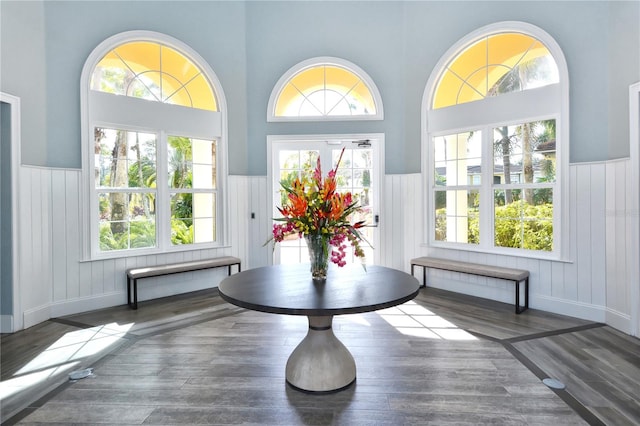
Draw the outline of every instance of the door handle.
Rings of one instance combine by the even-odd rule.
[[[378,214],[374,215],[374,223],[370,225],[365,225],[365,227],[378,227],[379,225],[379,223],[380,219]]]

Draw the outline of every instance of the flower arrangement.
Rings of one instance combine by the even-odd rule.
[[[273,226],[273,239],[276,243],[282,241],[286,236],[296,234],[301,238],[305,237],[309,247],[313,273],[313,262],[312,245],[318,244],[322,247],[324,258],[328,257],[328,244],[335,248],[331,252],[331,261],[339,266],[347,265],[345,261],[347,242],[352,246],[356,257],[364,258],[365,254],[360,245],[361,241],[366,241],[359,230],[366,223],[362,220],[352,224],[350,220],[351,215],[360,211],[357,199],[350,192],[342,193],[337,192],[336,173],[344,152],[344,147],[335,166],[323,180],[320,158],[318,158],[316,167],[311,176],[304,176],[301,181],[299,177],[289,186],[281,181],[281,185],[287,195],[286,201],[278,210],[283,216],[274,220],[282,222]]]

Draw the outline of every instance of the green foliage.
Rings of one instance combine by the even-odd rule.
[[[191,165],[193,160],[192,157],[192,144],[191,139],[184,137],[168,136],[169,150],[169,160],[170,186],[173,188],[192,188],[192,172]]]
[[[290,171],[280,182],[282,188],[291,188],[293,185],[293,183],[298,176],[298,171]],[[281,199],[280,201],[280,205],[285,205],[288,200],[288,195],[286,191],[281,189],[280,192]]]
[[[111,222],[101,222],[99,226],[100,240],[100,248],[102,251],[123,250],[131,248],[143,248],[155,246],[155,221],[140,220],[138,221],[132,221],[128,223],[129,226],[124,227],[125,231],[117,233],[112,232]]]
[[[475,214],[470,214],[468,218],[468,244],[480,244],[479,215],[476,210]]]
[[[155,211],[155,199],[152,194],[145,194],[146,198],[139,202],[140,206],[130,213],[131,217],[121,222],[104,221],[111,215],[103,215],[99,228],[100,237],[99,242],[101,251],[125,250],[130,249],[152,247],[156,246],[156,229],[154,220],[143,220],[148,214],[145,210]],[[172,136],[168,138],[171,152],[170,167],[173,172],[170,178],[174,188],[188,188],[192,187],[192,173],[189,166],[192,160],[192,147],[190,138]],[[193,209],[191,192],[180,195],[172,205],[171,238],[173,244],[193,244],[193,236],[192,213]],[[151,156],[145,155],[140,157],[140,161],[133,162],[128,168],[127,173],[130,187],[155,187],[157,175],[155,161]],[[101,198],[100,203],[100,212],[111,212],[113,208],[108,198]],[[113,232],[113,223],[119,224],[123,232]],[[137,145],[135,149],[142,149]]]
[[[153,160],[149,158],[142,158],[140,164],[139,162],[135,162],[129,167],[128,172],[129,187],[155,187],[157,174],[156,173],[155,164]],[[142,181],[140,181],[140,176],[142,176]],[[142,169],[140,174],[140,166]]]
[[[515,202],[503,207],[496,208],[495,233],[495,242],[496,246],[521,248],[530,250],[549,251],[553,250],[553,206],[550,204],[534,205],[530,205],[523,202]]]
[[[181,194],[176,194],[175,201],[172,201],[171,212],[172,210],[172,219],[179,219],[183,221],[187,226],[191,226],[192,222],[193,212],[193,193],[183,193]]]
[[[140,220],[130,222],[130,234],[131,248],[136,248],[155,247],[155,221]]]
[[[171,220],[171,240],[173,245],[193,244],[194,235],[193,225],[190,220],[188,225],[186,220]]]
[[[495,206],[495,230],[494,241],[496,247],[507,247],[541,251],[551,251],[553,247],[553,206],[549,203],[538,205],[529,205],[520,200],[504,206]],[[436,223],[435,236],[437,241],[446,241],[446,208],[436,210]],[[468,218],[468,243],[477,244],[480,240],[478,215],[470,214]]]
[[[367,169],[363,171],[362,179],[362,183],[363,187],[367,188],[370,187],[371,184],[370,171]]]

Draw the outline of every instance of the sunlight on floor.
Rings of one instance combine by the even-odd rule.
[[[393,327],[403,334],[411,336],[433,339],[454,340],[477,340],[477,338],[448,321],[435,314],[424,307],[412,301],[410,301],[402,305],[378,311],[377,314]]]
[[[41,353],[15,373],[14,378],[0,382],[0,400],[26,389],[39,384],[54,377],[69,373],[74,367],[79,366],[82,360],[97,354],[113,345],[123,337],[135,323],[121,325],[121,324],[113,323],[67,333],[61,337]]]

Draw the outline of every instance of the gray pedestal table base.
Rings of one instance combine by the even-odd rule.
[[[295,388],[306,392],[319,393],[337,392],[351,385],[356,380],[356,366],[353,356],[334,334],[332,328],[332,322],[333,316],[308,316],[309,328],[307,335],[295,349],[289,357],[286,367],[286,380],[289,385]]]

